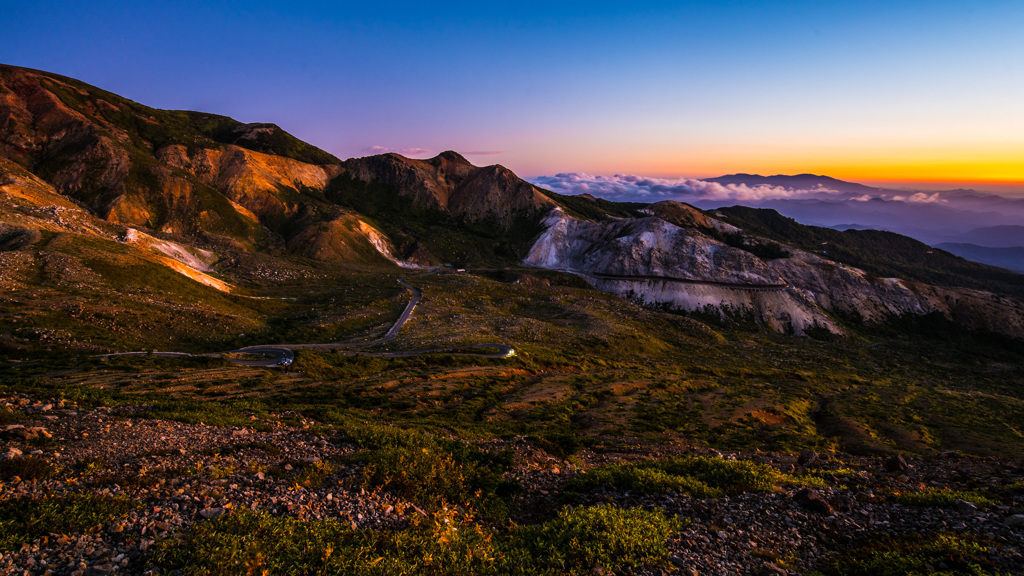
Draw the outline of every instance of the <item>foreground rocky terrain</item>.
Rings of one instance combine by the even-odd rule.
[[[668,558],[623,574],[804,574],[825,566],[832,557],[879,539],[939,533],[979,539],[987,548],[985,561],[1008,575],[1024,571],[1021,545],[1024,529],[1024,461],[970,457],[954,453],[935,458],[879,458],[816,454],[720,453],[676,445],[600,444],[567,461],[553,458],[523,438],[489,443],[486,448],[514,450],[514,466],[506,475],[521,482],[511,520],[525,525],[549,519],[563,503],[658,510],[689,522],[667,539]],[[5,574],[51,574],[70,575],[163,573],[152,552],[199,525],[248,509],[304,520],[333,519],[356,530],[402,530],[412,518],[429,514],[408,499],[365,486],[363,464],[350,457],[358,450],[333,431],[299,418],[286,427],[277,420],[253,420],[252,427],[215,427],[143,418],[144,408],[130,407],[85,409],[58,399],[8,394],[0,400],[0,411],[24,416],[2,428],[0,504],[84,494],[128,502],[119,513],[72,528],[55,525],[1,551],[0,568]],[[567,489],[574,479],[594,467],[690,453],[766,464],[791,478],[816,479],[808,489],[795,481],[768,491],[713,498],[694,498],[677,492],[649,493],[606,485],[584,493]],[[986,494],[981,504],[960,498],[908,503],[905,494]],[[7,519],[2,536],[11,542],[11,525]]]

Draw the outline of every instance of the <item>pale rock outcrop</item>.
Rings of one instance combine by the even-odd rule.
[[[754,315],[758,321],[775,331],[801,333],[817,326],[836,332],[841,331],[822,310],[788,288],[787,281],[766,263],[748,252],[728,246],[694,229],[685,229],[655,217],[591,222],[569,217],[560,209],[554,209],[545,219],[546,230],[534,244],[524,262],[529,265],[577,272],[599,289],[651,305],[667,305],[676,309],[690,311],[714,311],[721,314]]]
[[[952,287],[940,287],[897,279],[873,277],[858,269],[824,259],[787,246],[789,257],[765,261],[742,249],[730,247],[695,228],[682,228],[655,216],[594,222],[572,218],[556,207],[544,219],[545,230],[532,247],[523,263],[544,268],[568,270],[579,274],[598,288],[645,304],[689,311],[714,311],[724,315],[752,316],[761,324],[775,331],[800,334],[817,326],[839,334],[842,330],[830,315],[837,314],[871,324],[894,317],[938,313],[966,327],[1024,338],[1024,306],[1015,299],[981,291]],[[684,219],[724,233],[739,232],[715,220],[703,221],[684,211]],[[680,215],[678,207],[662,206],[656,212]]]

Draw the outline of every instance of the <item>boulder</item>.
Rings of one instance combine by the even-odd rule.
[[[798,505],[807,510],[826,515],[830,515],[834,512],[831,506],[818,492],[809,488],[803,488],[794,495],[793,499]]]

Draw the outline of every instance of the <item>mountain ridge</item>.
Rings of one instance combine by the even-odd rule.
[[[979,266],[966,266],[944,252],[908,267],[894,254],[885,253],[883,265],[855,257],[838,239],[877,237],[879,233],[830,232],[835,254],[828,255],[813,242],[823,231],[783,220],[777,213],[734,207],[710,213],[676,201],[620,204],[585,196],[562,196],[530,184],[500,165],[477,167],[453,150],[422,161],[391,153],[341,161],[270,124],[244,124],[223,116],[149,108],[74,80],[13,67],[0,67],[0,151],[4,155],[2,187],[8,198],[4,246],[32,249],[33,229],[92,236],[125,245],[125,238],[153,238],[129,244],[144,258],[227,293],[246,283],[229,264],[257,256],[302,266],[306,260],[332,266],[518,265],[522,261],[543,267],[568,268],[590,273],[592,285],[654,305],[669,304],[689,313],[707,308],[758,313],[772,330],[801,333],[819,326],[841,334],[835,314],[876,322],[889,315],[939,313],[960,323],[1022,336],[1015,312],[1006,312],[1003,326],[987,311],[976,310],[978,322],[970,320],[977,298],[964,290],[991,288],[1020,296],[1020,278]],[[837,180],[807,175],[756,177],[777,186],[785,178],[831,183]],[[922,252],[927,248],[895,234],[878,241]],[[946,277],[933,270],[936,259],[964,269]],[[787,284],[792,290],[771,294],[735,291],[745,283],[760,292]],[[623,290],[612,277],[636,277],[636,283]],[[40,218],[39,211],[59,204],[65,212]],[[954,307],[937,300],[943,297],[969,303]],[[208,253],[209,264],[188,256]],[[651,285],[651,278],[664,278],[670,284]]]
[[[716,182],[722,184],[744,184],[750,186],[765,185],[796,189],[817,187],[831,189],[853,194],[879,193],[883,189],[841,180],[827,176],[807,173],[792,175],[778,175],[764,176],[756,174],[737,173],[705,179],[705,181]]]

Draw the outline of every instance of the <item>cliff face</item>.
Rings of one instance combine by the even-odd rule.
[[[211,276],[210,262],[221,260],[225,250],[278,250],[283,247],[305,257],[334,262],[384,262],[391,259],[388,240],[358,217],[306,193],[323,189],[329,180],[341,172],[339,161],[269,124],[246,125],[224,117],[198,113],[155,110],[68,78],[20,68],[0,66],[0,224],[4,229],[3,251],[31,249],[43,232],[65,237],[86,237],[100,259],[127,249],[142,260],[159,264],[216,289],[229,292],[231,285]],[[204,263],[187,255],[208,253],[210,261]]]
[[[838,264],[790,247],[790,257],[764,260],[747,251],[726,245],[694,227],[681,227],[656,217],[593,222],[575,219],[556,208],[545,219],[546,230],[536,241],[523,263],[551,269],[564,269],[579,273],[600,289],[651,305],[666,305],[679,310],[713,312],[756,318],[758,322],[774,331],[800,333],[815,327],[841,332],[832,314],[858,318],[866,323],[878,323],[895,316],[938,313],[965,326],[1024,338],[1024,306],[1016,300],[983,291],[936,286],[890,278],[874,278],[853,267]],[[703,229],[738,230],[713,220],[703,221],[687,214],[685,221],[700,224]],[[669,208],[678,218],[678,209]]]
[[[178,234],[199,232],[228,237],[248,245],[267,239],[267,233],[296,211],[305,188],[323,188],[328,179],[339,172],[337,159],[297,140],[273,125],[245,125],[225,117],[198,113],[155,110],[73,80],[26,69],[0,66],[0,154],[96,215],[111,222]]]
[[[449,151],[427,160],[409,159],[397,154],[387,154],[347,160],[343,164],[344,170],[356,179],[366,182],[376,181],[398,189],[402,195],[422,206],[446,212],[468,220],[494,220],[506,228],[518,217],[538,217],[557,205],[536,187],[521,179],[503,166],[476,167],[456,152]]]
[[[692,229],[684,229],[656,217],[616,220],[597,223],[568,217],[561,209],[556,209],[545,220],[547,229],[534,245],[525,261],[532,265],[622,276],[654,276],[767,286],[780,284],[781,280],[771,268],[748,252],[728,246]]]
[[[331,181],[344,173],[362,182],[382,182],[419,207],[437,210],[467,221],[487,221],[507,230],[522,219],[538,219],[556,204],[540,190],[501,166],[476,167],[452,151],[428,160],[414,160],[392,154],[342,161],[294,138],[273,124],[244,124],[220,115],[153,109],[69,78],[0,64],[0,178],[24,192],[42,185],[49,205],[74,205],[109,223],[242,250],[273,251],[280,250],[338,264],[353,258],[378,262],[377,250],[366,251],[367,246],[390,246],[390,241],[375,230],[370,235],[355,203],[346,209],[325,197]],[[415,238],[402,238],[402,253],[424,264],[437,261]],[[384,239],[379,242],[369,241],[374,234]]]
[[[204,185],[216,190],[230,200],[233,208],[243,216],[261,222],[270,222],[294,216],[303,199],[296,192],[306,188],[322,189],[331,178],[341,171],[337,165],[318,166],[279,156],[256,152],[233,145],[224,145],[217,149],[202,148],[190,151],[184,145],[169,145],[157,151],[156,158],[167,166],[187,173]]]
[[[526,264],[548,268],[565,269],[580,273],[597,288],[650,305],[667,305],[675,309],[754,317],[761,323],[775,331],[801,333],[818,325],[836,333],[841,331],[824,312],[789,289],[785,279],[763,261],[746,251],[728,246],[695,229],[685,229],[655,217],[592,222],[572,218],[556,209],[546,218],[547,229],[536,242],[525,260]]]

